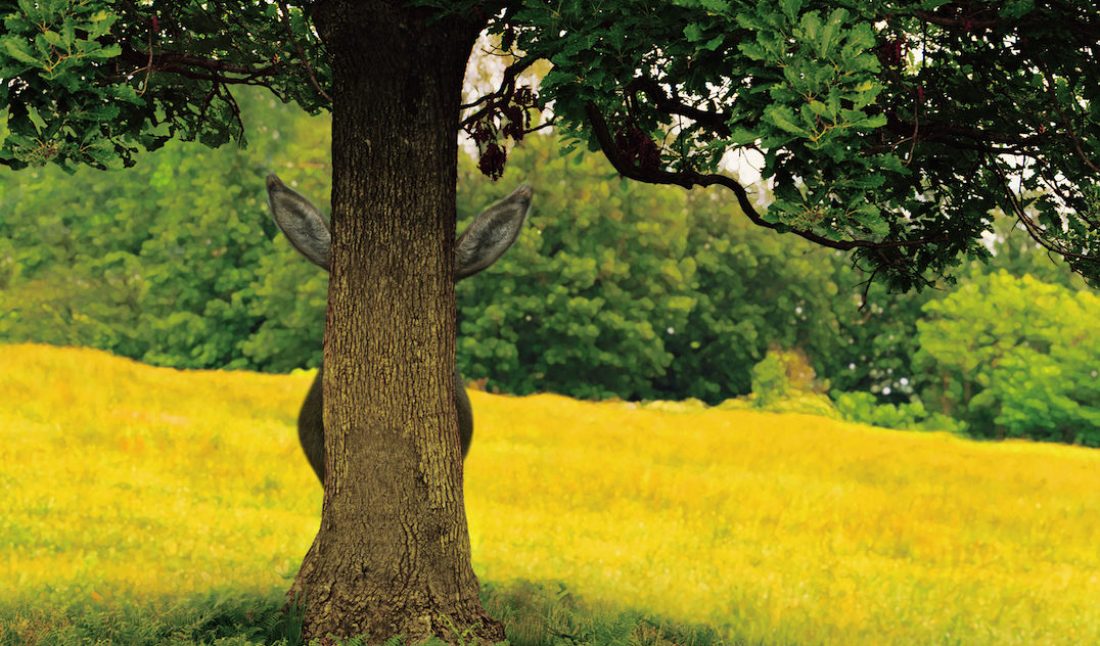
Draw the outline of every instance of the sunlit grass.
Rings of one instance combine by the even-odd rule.
[[[563,582],[570,591],[607,612],[644,611],[677,622],[709,624],[731,641],[812,644],[958,643],[967,644],[1100,644],[1100,451],[1026,443],[982,444],[945,435],[886,431],[807,416],[734,411],[667,412],[618,403],[583,403],[556,396],[510,398],[472,392],[477,430],[465,477],[475,564],[483,581],[504,584],[516,579]],[[62,633],[76,606],[117,614],[145,604],[158,613],[169,601],[221,590],[272,601],[286,588],[318,525],[321,493],[298,447],[292,421],[311,377],[177,371],[148,367],[93,351],[29,346],[0,346],[0,524],[0,627],[0,638],[24,642]],[[539,630],[547,617],[509,616],[511,635]]]

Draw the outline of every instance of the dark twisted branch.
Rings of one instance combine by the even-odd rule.
[[[236,75],[241,77],[252,78],[267,76],[272,76],[280,70],[285,64],[281,61],[263,65],[254,66],[237,64],[215,59],[174,52],[142,52],[131,46],[123,45],[122,57],[129,62],[145,64],[151,56],[155,68],[172,67],[178,69],[188,69],[197,68],[218,75]],[[225,76],[225,82],[233,82],[236,78],[229,76]]]
[[[627,90],[636,97],[638,93],[644,94],[659,111],[672,115],[678,115],[689,119],[722,137],[727,137],[732,133],[727,125],[729,118],[727,114],[711,112],[684,103],[666,93],[659,83],[649,78],[641,77],[635,79],[627,86]]]
[[[496,91],[482,96],[473,102],[461,105],[459,109],[463,110],[482,106],[461,120],[459,127],[462,128],[482,119],[487,115],[508,104],[516,90],[516,81],[519,75],[539,59],[533,56],[526,56],[517,59],[504,70],[501,84]]]
[[[1050,134],[1027,135],[999,132],[992,132],[975,127],[964,126],[953,123],[921,122],[916,141],[928,141],[962,149],[1012,154],[1028,154],[1030,149],[1037,148],[1050,139]],[[684,103],[671,96],[654,79],[639,77],[630,82],[625,88],[635,97],[639,94],[644,94],[658,111],[687,118],[721,137],[728,137],[731,133],[728,123],[730,117],[727,113],[704,110]],[[913,140],[918,129],[914,123],[891,117],[888,123],[889,131],[906,136],[905,141]]]
[[[283,62],[251,67],[244,65],[233,64],[222,61],[169,52],[160,53],[152,51],[145,52],[124,43],[120,58],[125,62],[136,66],[133,73],[144,72],[150,76],[153,72],[170,73],[187,79],[206,81],[220,85],[251,85],[264,87],[278,94],[270,81],[284,66]]]
[[[1019,23],[1019,19],[1013,20],[1002,18],[998,16],[988,17],[988,13],[982,17],[977,13],[968,15],[960,12],[950,12],[950,4],[947,8],[940,8],[933,11],[916,10],[909,14],[927,24],[932,24],[946,29],[967,31],[984,30],[1011,30]],[[1052,0],[1048,0],[1050,7],[1041,13],[1045,17],[1050,17],[1053,8],[1073,14],[1075,19],[1066,22],[1065,27],[1068,34],[1084,44],[1095,44],[1100,35],[1100,25],[1090,19],[1095,16],[1087,13],[1078,11],[1079,7],[1071,6]]]
[[[968,31],[976,29],[992,29],[1004,23],[996,18],[988,19],[980,19],[968,16],[954,15],[947,15],[930,11],[921,10],[913,11],[913,15],[925,22],[943,27],[957,28],[961,28]]]
[[[1066,113],[1056,95],[1056,81],[1045,62],[1039,61],[1046,83],[1047,93],[1051,100],[1050,104],[1054,109],[1066,130],[1066,135],[1072,143],[1073,149],[1082,162],[1095,173],[1100,173],[1100,167],[1091,160],[1083,149],[1081,140],[1078,136],[1069,117]]]
[[[775,230],[788,231],[812,242],[834,249],[849,250],[859,248],[885,250],[945,241],[946,237],[924,238],[909,240],[874,241],[870,240],[833,240],[810,231],[795,229],[764,220],[751,203],[746,189],[731,178],[718,174],[703,174],[692,171],[675,172],[654,168],[643,168],[629,162],[616,143],[604,116],[592,102],[586,105],[586,115],[602,151],[615,169],[624,177],[650,184],[674,185],[689,189],[695,186],[706,187],[716,185],[724,187],[733,192],[742,211],[756,225]]]

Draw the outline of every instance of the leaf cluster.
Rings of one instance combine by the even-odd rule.
[[[234,140],[244,144],[244,128],[233,86],[260,85],[314,113],[327,106],[327,73],[316,37],[303,11],[281,2],[185,2],[163,3],[114,2],[106,0],[0,0],[0,80],[0,159],[0,163],[16,168],[53,162],[69,169],[81,164],[101,168],[133,164],[138,151],[157,149],[173,138],[199,141],[212,147]]]
[[[103,172],[85,167],[66,177],[57,167],[33,168],[0,174],[0,196],[7,208],[0,227],[0,338],[92,346],[155,364],[193,368],[219,367],[288,370],[319,360],[326,288],[323,273],[299,260],[295,251],[279,239],[268,212],[262,181],[277,156],[293,155],[302,166],[293,171],[303,191],[321,193],[328,180],[324,160],[328,132],[314,119],[275,106],[276,100],[249,92],[241,98],[248,113],[267,112],[268,122],[252,131],[257,141],[245,151],[212,150],[193,143],[173,142],[155,154],[142,156],[133,168]]]
[[[521,25],[516,47],[553,62],[542,91],[573,136],[605,151],[621,174],[641,181],[684,186],[719,184],[730,189],[750,219],[763,226],[794,232],[826,246],[855,250],[863,266],[895,288],[920,287],[962,258],[986,255],[979,239],[991,226],[990,210],[998,207],[1020,220],[1028,234],[1092,280],[1100,276],[1100,237],[1097,198],[1100,157],[1100,69],[1086,62],[1100,57],[1100,12],[1090,0],[1037,4],[1025,1],[958,3],[942,1],[701,0],[589,2],[568,1],[552,3],[528,2],[514,15]],[[742,187],[723,176],[731,159],[756,161],[776,200],[758,215]],[[616,132],[644,132],[623,140]],[[637,154],[650,146],[660,154]]]

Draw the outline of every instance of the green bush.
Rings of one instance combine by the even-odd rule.
[[[55,167],[0,171],[0,200],[6,209],[0,220],[0,340],[92,346],[154,364],[191,368],[234,368],[285,370],[319,360],[325,288],[323,272],[307,269],[285,242],[272,242],[277,233],[268,213],[262,177],[273,169],[286,174],[306,191],[323,196],[327,132],[316,119],[292,113],[275,100],[245,93],[240,97],[245,110],[265,112],[264,125],[252,133],[253,145],[245,150],[211,150],[196,144],[173,142],[154,154],[143,155],[133,169],[106,172],[84,167],[69,175]]]
[[[837,414],[828,397],[823,394],[824,384],[818,381],[816,374],[806,355],[800,351],[771,348],[761,361],[752,367],[752,393],[749,399],[752,407],[780,413],[804,413],[836,418]],[[737,408],[730,402],[724,402],[721,408]]]
[[[766,408],[771,405],[794,394],[790,378],[787,372],[787,363],[784,356],[777,352],[770,351],[764,358],[752,368],[752,391],[754,404],[760,408]]]
[[[900,404],[882,404],[872,393],[862,392],[847,393],[840,392],[833,395],[834,403],[838,413],[844,420],[895,429],[910,430],[944,431],[960,433],[966,428],[962,423],[940,413],[928,412],[920,399],[915,397],[908,402]]]
[[[1100,446],[1100,335],[1096,334],[1100,313],[1100,297],[1089,292],[1041,282],[1029,276],[1019,278],[1001,272],[976,278],[946,297],[924,306],[926,318],[918,323],[921,348],[914,361],[924,375],[923,401],[938,402],[942,413],[964,421],[972,435],[991,438],[1020,437]]]

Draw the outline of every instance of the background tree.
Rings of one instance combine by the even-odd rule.
[[[920,285],[964,256],[986,255],[980,240],[995,205],[1017,217],[1029,235],[1091,280],[1098,279],[1097,160],[1100,155],[1096,59],[1100,18],[1090,0],[1049,3],[840,2],[697,0],[665,2],[418,2],[327,0],[311,3],[3,1],[0,48],[1,162],[16,167],[45,162],[110,166],[177,137],[215,145],[244,136],[233,85],[262,85],[312,111],[331,103],[333,114],[333,260],[325,343],[326,421],[336,440],[328,444],[322,527],[292,590],[302,597],[307,635],[368,633],[375,641],[391,634],[455,636],[453,626],[468,626],[473,639],[498,640],[503,632],[480,608],[465,526],[450,365],[454,355],[453,257],[457,129],[463,126],[479,144],[483,171],[499,176],[506,154],[501,137],[522,138],[535,95],[516,81],[517,72],[541,57],[553,62],[538,102],[552,101],[560,125],[604,154],[622,175],[642,182],[727,188],[751,222],[845,251],[897,289]],[[471,103],[460,119],[462,73],[476,35],[486,26],[519,53],[498,90]],[[776,200],[763,215],[740,183],[717,171],[730,151],[758,154]]]
[[[917,369],[927,373],[924,401],[964,420],[976,435],[988,437],[1028,437],[1100,446],[1100,342],[1096,340],[1095,323],[1100,314],[1100,298],[1086,291],[1072,292],[1061,286],[1041,282],[1030,276],[1016,278],[1003,271],[978,278],[947,297],[925,305],[930,319],[918,323],[921,349],[916,356]]]
[[[698,398],[713,404],[750,391],[750,369],[772,345],[803,348],[824,369],[840,343],[833,306],[837,292],[830,252],[806,241],[792,240],[730,216],[716,189],[691,191],[631,182],[609,173],[601,156],[577,150],[561,155],[557,139],[535,134],[513,152],[503,180],[526,178],[541,185],[570,187],[540,196],[538,219],[519,243],[475,284],[459,285],[460,328],[458,355],[468,377],[485,379],[487,388],[520,394],[547,390],[585,398],[664,399]],[[493,189],[478,180],[474,163],[463,158],[460,162],[459,204],[479,204]],[[860,290],[852,279],[847,286],[855,297]]]

